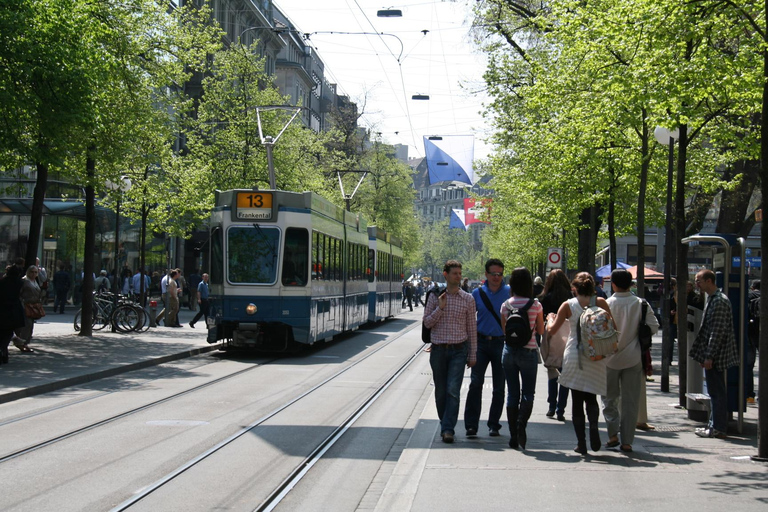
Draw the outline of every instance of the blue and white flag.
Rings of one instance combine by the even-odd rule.
[[[458,228],[462,229],[466,231],[467,227],[465,220],[465,210],[461,209],[452,209],[451,212],[449,225],[449,229]]]
[[[468,135],[453,135],[451,136],[438,136],[424,137],[425,151],[430,185],[441,182],[459,182],[473,185],[476,180],[473,166],[474,152],[474,136]]]

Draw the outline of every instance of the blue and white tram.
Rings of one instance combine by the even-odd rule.
[[[371,225],[368,229],[368,267],[372,270],[369,275],[368,289],[369,293],[368,320],[372,322],[376,322],[398,315],[402,308],[402,285],[404,266],[401,242],[377,227]]]
[[[266,190],[231,190],[217,193],[211,220],[210,279],[211,323],[208,341],[226,340],[226,347],[250,347],[273,351],[288,351],[320,341],[327,341],[337,334],[356,329],[368,321],[368,226],[362,217],[338,207],[315,193]]]

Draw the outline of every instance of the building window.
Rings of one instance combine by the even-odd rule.
[[[656,255],[657,245],[645,245],[644,251],[645,255],[645,263],[655,265],[657,261]],[[627,263],[630,265],[637,265],[638,261],[638,246],[635,244],[628,244],[627,247]]]

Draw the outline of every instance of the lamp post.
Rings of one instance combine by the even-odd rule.
[[[132,183],[128,177],[122,176],[119,182],[106,181],[107,188],[114,191],[118,191],[116,207],[115,244],[115,271],[113,277],[113,293],[114,291],[113,301],[115,308],[117,305],[117,299],[120,291],[119,278],[119,249],[120,215],[120,209],[122,194],[130,190]],[[112,332],[115,332],[115,326],[113,323],[111,327]]]
[[[674,143],[680,134],[678,130],[671,131],[663,127],[655,127],[654,136],[659,143],[668,146],[667,195],[666,199],[664,273],[663,283],[664,293],[662,303],[662,321],[663,325],[662,338],[662,365],[661,392],[669,392],[669,370],[673,346],[671,321],[668,315],[670,308],[671,265],[674,258],[674,251],[675,245],[673,241],[672,194],[674,167]],[[683,321],[687,321],[687,313],[683,312]],[[681,314],[678,310],[677,315],[679,324]]]

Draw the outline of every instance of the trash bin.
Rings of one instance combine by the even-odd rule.
[[[686,406],[688,413],[688,418],[695,421],[704,422],[708,421],[710,413],[709,400],[708,393],[705,393],[704,385],[705,381],[704,374],[704,370],[699,362],[695,361],[686,354],[687,360],[687,381]],[[688,307],[688,343],[687,347],[690,349],[700,329],[703,313],[701,309]]]

